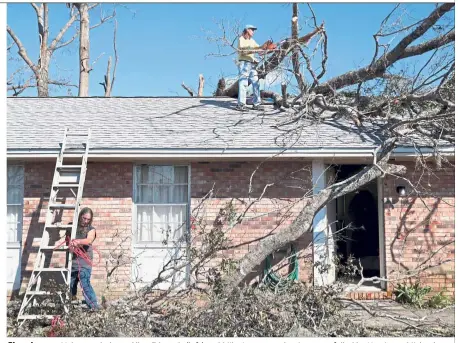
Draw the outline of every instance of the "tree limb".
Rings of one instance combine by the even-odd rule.
[[[35,74],[37,77],[38,75],[38,69],[34,63],[32,62],[27,53],[27,52],[19,38],[16,35],[12,29],[7,24],[7,31],[16,44],[18,48],[18,54],[22,57],[25,62]]]
[[[100,83],[104,88],[105,97],[110,97],[112,91],[116,76],[116,72],[118,60],[117,47],[116,48],[117,26],[117,20],[115,20],[115,23],[113,37],[113,45],[115,60],[113,70],[113,75],[110,80],[111,64],[111,56],[109,57],[107,67],[107,71],[104,77],[104,82]]]
[[[194,95],[194,91],[191,88],[184,84],[184,82],[182,82],[181,86],[186,90],[191,97],[195,96]]]
[[[79,12],[75,12],[67,22],[61,29],[57,35],[51,43],[49,47],[50,50],[53,51],[57,49],[56,47],[57,45],[61,40],[67,31],[73,24],[78,17],[79,16]],[[64,46],[69,44],[70,43],[63,45]],[[73,41],[74,37],[73,39],[69,42]]]
[[[55,46],[54,50],[57,50],[70,44],[75,40],[79,33],[79,30],[77,30],[75,34],[67,41],[59,45]]]
[[[454,7],[454,3],[445,3],[436,9],[412,32],[401,40],[401,42],[387,54],[382,55],[376,62],[369,66],[358,69],[333,78],[330,80],[315,88],[315,92],[325,94],[355,84],[359,82],[371,80],[375,78],[380,77],[385,73],[386,69],[399,60],[416,55],[419,55],[444,45],[454,39],[454,30],[442,38],[435,38],[429,41],[410,48],[406,48],[409,44],[424,34],[430,28],[446,13]]]
[[[40,15],[40,10],[38,6],[34,3],[31,3],[31,5],[34,9],[37,15],[38,18]]]
[[[395,146],[396,139],[388,139],[383,145],[381,149],[381,155],[377,163],[373,165],[367,166],[361,171],[353,176],[343,181],[334,184],[324,189],[317,194],[310,197],[309,200],[290,226],[275,234],[262,239],[257,247],[248,253],[240,260],[237,268],[233,271],[228,273],[222,280],[224,294],[228,294],[237,286],[241,283],[243,279],[273,251],[277,250],[289,243],[294,241],[306,232],[310,232],[312,228],[313,219],[316,213],[326,205],[330,201],[350,192],[357,190],[362,186],[375,179],[382,176],[386,173],[397,174],[403,174],[406,170],[405,166],[395,165],[388,164],[389,157]]]
[[[435,49],[439,47],[445,46],[447,44],[455,41],[455,29],[446,34],[432,39],[426,42],[410,47],[406,48],[401,55],[399,59],[402,59],[414,56],[417,56]]]

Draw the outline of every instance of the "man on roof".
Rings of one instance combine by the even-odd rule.
[[[253,109],[258,110],[260,109],[261,100],[258,75],[256,70],[256,66],[259,61],[255,57],[256,52],[260,55],[265,54],[268,46],[272,44],[271,40],[266,41],[262,46],[259,46],[253,38],[254,34],[257,29],[254,25],[246,25],[241,36],[239,37],[238,44],[239,89],[238,94],[238,100],[237,109],[243,111],[247,111],[246,102],[246,93],[248,86],[248,79],[252,83],[254,97],[253,100]]]

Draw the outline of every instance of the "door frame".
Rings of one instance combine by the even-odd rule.
[[[379,247],[380,278],[386,278],[386,260],[385,237],[385,228],[384,213],[383,180],[380,176],[377,179],[377,199],[378,221]],[[386,281],[381,281],[381,289],[386,291]]]

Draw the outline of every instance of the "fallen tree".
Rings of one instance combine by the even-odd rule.
[[[283,62],[288,56],[295,54],[293,75],[298,85],[303,84],[296,94],[288,95],[284,86],[282,95],[277,97],[277,105],[285,111],[274,112],[283,119],[276,125],[279,135],[302,131],[311,122],[333,122],[339,120],[353,126],[362,135],[376,133],[383,143],[373,151],[373,160],[358,173],[338,182],[331,182],[318,192],[313,192],[313,187],[304,190],[299,214],[288,226],[275,230],[255,241],[250,241],[250,250],[243,258],[231,261],[223,260],[218,268],[208,269],[205,265],[223,251],[236,248],[226,240],[225,233],[245,221],[248,210],[260,201],[271,184],[265,184],[260,194],[251,198],[251,180],[248,200],[243,200],[242,209],[233,211],[230,203],[220,210],[210,226],[204,216],[200,217],[201,205],[212,196],[212,189],[193,210],[192,224],[202,228],[183,238],[190,246],[188,256],[170,260],[154,280],[126,297],[110,303],[106,311],[95,315],[93,322],[80,314],[79,320],[62,330],[62,334],[75,334],[84,322],[82,335],[123,336],[135,335],[162,336],[276,336],[305,334],[316,335],[355,336],[372,335],[375,332],[347,320],[347,313],[343,312],[342,285],[337,283],[318,289],[310,288],[303,284],[291,285],[285,294],[270,292],[260,284],[258,288],[244,287],[244,278],[259,266],[268,255],[294,241],[303,234],[313,230],[313,221],[317,213],[334,199],[357,190],[377,178],[392,176],[400,178],[411,185],[412,193],[421,200],[426,191],[410,180],[405,167],[392,161],[393,150],[400,146],[414,147],[417,154],[416,163],[423,170],[433,174],[431,161],[439,168],[451,165],[441,148],[454,145],[454,54],[453,50],[454,24],[439,21],[452,12],[454,4],[443,4],[435,8],[428,16],[413,24],[404,25],[396,19],[388,32],[384,31],[394,12],[389,14],[374,37],[376,44],[373,61],[366,67],[337,76],[324,83],[319,82],[326,71],[327,56],[326,39],[322,40],[321,70],[317,73],[311,66],[313,57],[302,54],[299,45],[290,40],[289,53],[282,57]],[[377,310],[361,308],[373,317],[379,316],[406,323],[407,328],[392,335],[451,335],[447,329],[432,329],[424,325],[428,321],[402,316],[382,316]],[[399,276],[391,282],[418,277],[423,271],[448,263],[450,259],[435,260],[437,253],[445,251],[441,247],[419,262],[418,268]],[[207,278],[207,287],[198,288],[197,282],[182,289],[187,280],[181,279],[166,290],[159,291],[158,285],[174,278],[177,272],[185,268],[197,279]],[[402,73],[396,68],[396,62],[431,52],[420,71]],[[404,35],[391,48],[378,41],[395,33]],[[279,51],[263,69],[265,71],[279,63],[283,52]],[[293,9],[293,26],[297,21],[297,4]],[[299,63],[306,67],[310,75],[302,75]],[[375,277],[370,280],[390,282],[389,278]],[[285,152],[295,147],[295,142],[283,147]],[[225,89],[225,80],[219,80],[219,89]],[[361,269],[361,283],[368,280]],[[131,318],[129,326],[123,327],[126,318]],[[435,39],[427,36],[432,30],[436,35]],[[426,41],[414,45],[422,37]],[[89,321],[98,324],[86,326]],[[256,167],[250,179],[257,173]],[[201,300],[202,307],[195,306]],[[200,243],[194,247],[194,240]]]
[[[238,268],[227,275],[224,280],[225,291],[230,292],[241,283],[244,278],[272,252],[295,240],[303,234],[312,230],[313,219],[317,212],[332,200],[356,190],[376,178],[388,175],[402,175],[405,171],[401,166],[390,163],[390,155],[397,145],[430,147],[439,165],[442,159],[439,146],[454,143],[454,100],[449,91],[454,89],[454,55],[451,50],[454,39],[454,25],[450,23],[435,31],[435,36],[415,45],[423,37],[433,29],[442,18],[453,10],[454,3],[447,3],[436,7],[429,15],[411,25],[388,26],[399,5],[385,18],[374,38],[376,44],[373,60],[365,67],[345,73],[320,84],[320,79],[326,70],[327,54],[326,39],[322,40],[321,73],[317,75],[311,67],[311,57],[302,53],[302,60],[310,74],[311,82],[307,82],[298,67],[297,54],[301,44],[307,42],[316,34],[324,29],[318,26],[312,33],[295,40],[297,33],[297,4],[293,6],[293,38],[284,42],[279,50],[257,69],[262,78],[294,51],[293,72],[298,85],[304,84],[296,95],[287,99],[277,96],[277,105],[287,104],[290,110],[283,123],[277,126],[285,131],[300,131],[307,119],[323,121],[339,118],[353,122],[363,132],[379,127],[381,135],[385,141],[374,154],[374,161],[359,173],[341,182],[330,185],[315,195],[307,197],[306,205],[299,215],[289,227],[265,239],[238,262]],[[411,74],[396,74],[395,66],[401,60],[425,54],[435,51],[419,72]],[[380,38],[404,34],[393,46],[381,43]],[[217,90],[216,94],[235,96],[236,82],[227,88]],[[217,87],[224,88],[225,84],[221,79]],[[312,9],[313,19],[316,25],[315,15]],[[432,63],[439,55],[443,55]],[[428,74],[422,74],[427,69]]]

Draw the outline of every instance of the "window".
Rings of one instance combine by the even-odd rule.
[[[21,241],[23,215],[24,179],[24,170],[22,166],[15,165],[7,166],[7,243],[17,243]]]
[[[185,236],[188,220],[188,166],[169,166],[139,165],[135,167],[135,186],[134,200],[136,211],[136,225],[134,239],[134,243],[138,244],[151,243],[159,243],[163,246],[175,246],[185,243]]]

